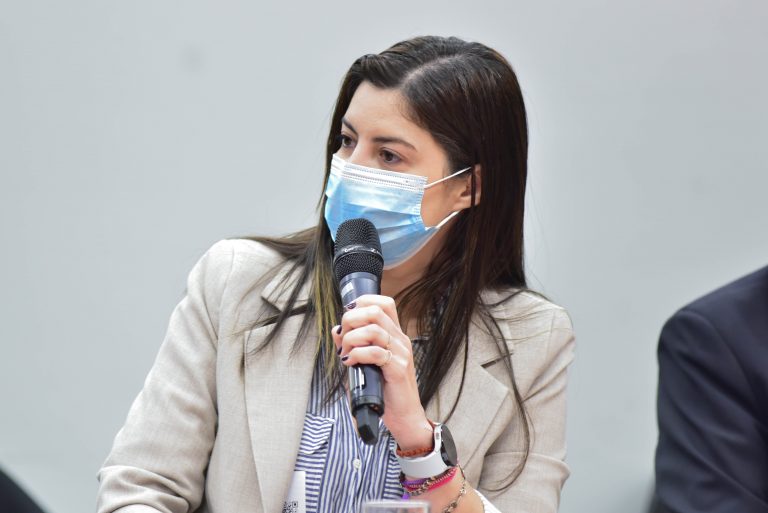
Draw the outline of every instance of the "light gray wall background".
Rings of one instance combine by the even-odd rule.
[[[93,510],[97,472],[156,354],[173,307],[183,294],[186,274],[205,249],[221,238],[250,233],[279,234],[309,225],[321,183],[323,142],[332,105],[342,74],[355,58],[411,36],[430,33],[480,40],[506,54],[518,73],[528,104],[532,145],[528,207],[528,266],[533,284],[570,309],[578,336],[578,360],[572,369],[569,394],[569,461],[573,473],[564,490],[561,512],[641,513],[651,489],[655,431],[656,341],[662,322],[678,307],[706,291],[768,263],[767,223],[768,5],[759,1],[491,1],[287,2],[201,1],[0,0],[0,344],[0,463],[53,513]]]

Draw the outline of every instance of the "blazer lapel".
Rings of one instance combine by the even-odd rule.
[[[297,315],[288,319],[280,333],[267,348],[255,354],[252,350],[259,346],[272,329],[272,325],[257,328],[244,334],[244,376],[246,408],[251,438],[251,444],[264,512],[281,511],[291,482],[300,441],[314,366],[317,337],[311,330],[296,352],[292,350],[304,316]],[[262,293],[262,297],[281,311],[285,306],[285,301],[292,285],[286,282],[287,265],[271,280]],[[299,298],[299,303],[306,302],[307,291],[305,286]]]
[[[494,420],[502,416],[501,411],[505,402],[511,395],[510,387],[497,379],[483,366],[500,358],[492,337],[483,327],[474,322],[469,327],[469,353],[463,387],[455,411],[447,423],[450,428],[456,442],[458,455],[462,466],[468,466]],[[462,349],[446,376],[436,397],[431,400],[426,410],[429,418],[444,421],[459,394],[461,388],[464,353]],[[506,323],[499,323],[502,334],[507,341],[512,340],[508,331]],[[489,292],[483,295],[488,303],[492,303],[496,297],[495,293]],[[499,312],[491,312],[498,316]]]

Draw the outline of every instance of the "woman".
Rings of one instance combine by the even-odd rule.
[[[573,356],[573,336],[566,312],[527,289],[523,266],[523,215],[527,165],[527,125],[521,91],[511,67],[501,55],[483,45],[453,38],[423,37],[401,42],[378,55],[365,55],[353,63],[341,86],[328,138],[324,192],[317,227],[287,237],[223,240],[211,247],[189,274],[187,295],[175,309],[160,353],[100,473],[99,511],[260,511],[357,512],[363,500],[407,496],[430,502],[433,512],[556,511],[567,472],[564,437],[566,369]],[[381,234],[384,267],[380,295],[363,295],[349,308],[342,307],[332,270],[333,240],[339,224],[351,217],[367,217]],[[345,368],[359,363],[381,367],[385,407],[377,443],[367,446],[357,437],[348,406]],[[456,442],[456,454],[451,455],[450,434]]]

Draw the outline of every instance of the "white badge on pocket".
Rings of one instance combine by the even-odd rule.
[[[294,471],[293,478],[283,508],[283,513],[306,513],[306,494],[305,489],[306,475],[306,471]]]

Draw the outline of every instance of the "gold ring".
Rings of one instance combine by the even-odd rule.
[[[386,350],[387,354],[385,361],[379,366],[382,367],[383,367],[387,365],[390,361],[392,357],[392,353],[390,350]]]

